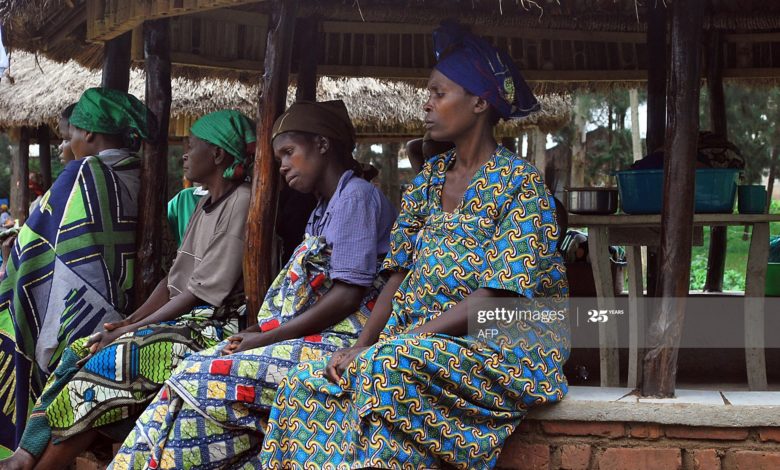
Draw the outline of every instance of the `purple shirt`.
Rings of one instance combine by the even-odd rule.
[[[353,170],[347,170],[341,177],[331,200],[319,199],[318,204],[312,213],[306,227],[306,233],[315,236],[323,236],[332,250],[330,275],[332,279],[359,286],[368,286],[372,284],[378,272],[378,263],[389,250],[390,233],[397,214],[395,209],[380,190],[367,181],[354,175]]]

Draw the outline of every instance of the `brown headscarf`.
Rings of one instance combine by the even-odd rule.
[[[347,147],[347,151],[351,152],[355,145],[356,134],[344,102],[340,100],[321,102],[299,101],[292,104],[276,121],[273,127],[272,140],[282,133],[294,131],[310,133],[337,140]]]

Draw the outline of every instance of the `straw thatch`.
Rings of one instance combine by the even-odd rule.
[[[76,100],[86,88],[100,85],[100,73],[86,69],[72,61],[61,64],[23,52],[12,54],[9,74],[0,81],[0,127],[6,128],[55,124],[62,109]],[[335,79],[324,77],[319,81],[318,100],[341,99],[345,101],[360,135],[380,136],[414,136],[423,134],[421,106],[426,97],[426,90],[406,83],[369,79]],[[185,78],[174,78],[172,82],[173,97],[171,109],[171,136],[185,136],[192,122],[203,114],[225,108],[238,109],[250,116],[256,115],[259,86],[218,79],[193,80]],[[570,119],[571,100],[564,96],[551,95],[542,97],[542,111],[522,120],[500,125],[500,135],[516,135],[525,128],[538,127],[549,133],[565,125]],[[144,96],[145,81],[142,71],[136,69],[131,72],[130,92],[140,97]],[[290,102],[296,91],[291,87],[288,94]]]

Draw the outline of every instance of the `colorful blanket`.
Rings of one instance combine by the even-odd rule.
[[[120,320],[131,302],[139,178],[139,159],[125,151],[115,150],[69,163],[28,219],[19,234],[9,260],[6,275],[0,286],[0,457],[12,451],[21,437],[29,411],[42,390],[48,376],[56,367],[64,349],[74,341],[98,330],[104,322]]]

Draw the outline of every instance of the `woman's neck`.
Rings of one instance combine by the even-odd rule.
[[[330,163],[326,168],[318,183],[315,185],[315,193],[317,197],[327,200],[331,199],[337,188],[341,177],[348,168],[346,165],[332,157],[328,156],[327,158],[332,158]]]
[[[230,191],[241,184],[242,182],[225,179],[221,173],[211,181],[201,183],[208,187],[209,194],[212,202],[218,200]]]
[[[490,157],[495,151],[497,144],[493,136],[493,127],[486,125],[477,125],[473,130],[454,140],[457,158],[455,164],[462,169],[475,169],[481,167]]]

